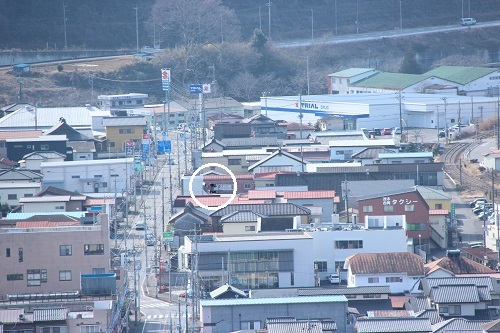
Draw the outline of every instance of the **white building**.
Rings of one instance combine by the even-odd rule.
[[[115,109],[136,107],[144,105],[148,97],[148,94],[136,93],[127,93],[129,94],[105,95],[99,95],[98,99],[100,107],[104,110],[108,110]]]
[[[14,207],[19,205],[19,200],[24,197],[32,197],[41,190],[41,183],[37,182],[18,182],[8,183],[0,182],[0,204],[7,203],[9,206]]]
[[[42,182],[44,187],[52,186],[70,190],[81,193],[104,192],[120,192],[126,188],[126,179],[129,179],[129,188],[133,182],[130,181],[134,174],[134,158],[122,158],[120,159],[88,160],[82,161],[52,162],[44,162],[40,164],[41,172],[44,176]]]

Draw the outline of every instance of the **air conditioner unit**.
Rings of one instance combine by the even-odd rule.
[[[23,321],[27,319],[26,318],[25,314],[21,313],[20,315],[19,313],[19,320]]]

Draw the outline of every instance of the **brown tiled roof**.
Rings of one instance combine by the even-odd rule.
[[[248,198],[253,200],[254,199],[275,199],[276,197],[276,191],[274,190],[249,190],[248,193]]]
[[[492,321],[485,324],[482,324],[481,327],[485,332],[500,332],[500,319],[499,319]]]
[[[81,225],[79,221],[72,222],[68,221],[64,222],[42,221],[21,221],[16,223],[16,228],[46,228],[51,227],[70,226],[74,226]]]
[[[401,273],[405,272],[409,276],[425,276],[424,263],[421,257],[415,254],[408,252],[392,252],[390,253],[359,253],[347,258],[349,262],[350,267],[353,274],[373,274],[396,273]]]
[[[203,178],[204,181],[217,180],[230,180],[232,179],[230,175],[218,175],[210,174],[208,175],[204,175]],[[253,179],[255,175],[251,174],[237,174],[235,175],[234,175],[236,179]]]
[[[335,191],[321,190],[318,190],[314,191],[294,191],[280,192],[280,194],[282,194],[285,199],[313,199],[330,198],[334,198],[335,196]]]
[[[403,309],[406,302],[408,302],[411,297],[409,296],[389,296],[393,308],[396,309]]]
[[[475,274],[494,273],[497,272],[483,265],[465,257],[464,256],[454,257],[455,258],[444,257],[426,264],[425,263],[425,267],[427,274],[439,268],[442,268],[451,272],[456,275],[463,274]]]
[[[106,204],[115,204],[115,199],[113,198],[88,198],[88,196],[84,203],[85,208],[86,207],[89,206],[94,206]]]
[[[15,130],[17,131],[0,131],[0,141],[2,141],[8,139],[12,139],[31,138],[37,138],[42,135],[42,131],[40,130],[35,130],[19,131]]]
[[[290,171],[279,171],[275,172],[254,173],[254,178],[257,179],[273,179],[275,178],[277,174],[296,174],[296,172]]]

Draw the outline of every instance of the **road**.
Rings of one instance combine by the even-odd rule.
[[[478,23],[473,26],[467,26],[465,27],[458,24],[433,27],[427,27],[413,28],[400,30],[398,29],[386,31],[379,31],[339,36],[310,39],[293,40],[274,43],[276,47],[284,48],[297,47],[302,47],[318,45],[328,45],[343,44],[364,41],[372,41],[391,38],[395,38],[444,32],[479,29],[483,28],[500,26],[500,21],[492,21],[490,22]]]

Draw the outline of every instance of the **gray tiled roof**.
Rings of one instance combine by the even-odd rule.
[[[428,309],[433,309],[433,305],[432,307],[429,297],[413,297],[409,299],[409,303],[411,308],[414,312],[416,312]]]
[[[220,217],[228,215],[234,212],[243,210],[246,211],[251,211],[261,215],[270,216],[287,216],[310,215],[310,210],[304,207],[295,204],[289,203],[274,203],[272,204],[263,204],[259,205],[247,204],[239,204],[229,205],[226,207],[218,210],[211,213],[210,216],[215,217]]]
[[[248,171],[250,171],[262,164],[272,159],[277,156],[284,156],[303,164],[307,164],[307,161],[295,156],[295,155],[289,153],[280,149],[270,155],[254,164],[248,167]]]
[[[131,126],[145,126],[146,124],[146,118],[142,116],[127,116],[125,117],[103,117],[103,126],[106,127]]]
[[[422,279],[422,285],[424,292],[428,295],[432,287],[443,285],[466,285],[487,286],[490,291],[492,291],[493,287],[491,279],[489,276],[468,276],[466,277],[455,277],[433,278],[426,278]]]
[[[458,330],[480,330],[482,325],[488,323],[488,321],[469,320],[462,318],[452,318],[447,320],[446,320],[436,324],[432,325],[432,329],[433,333],[443,333],[447,332],[451,330],[457,331]]]
[[[480,298],[477,287],[473,285],[443,285],[439,286],[436,286],[431,289],[431,299],[436,303],[476,303],[480,302]],[[491,297],[488,298],[491,299]]]
[[[367,147],[357,152],[350,156],[354,159],[377,159],[379,153],[394,153],[394,150],[389,149],[381,147]]]
[[[269,146],[273,146],[278,147],[279,140],[275,137],[252,137],[250,138],[225,138],[221,140],[222,144],[227,148],[234,147],[248,147]]]
[[[40,180],[44,177],[43,176],[42,174],[31,170],[23,169],[6,169],[0,171],[0,181],[13,180]]]
[[[267,324],[267,333],[294,333],[298,332],[319,333],[323,333],[323,327],[321,322],[316,320],[311,320],[309,321],[302,321],[280,322],[273,322]]]
[[[258,218],[264,216],[251,211],[236,211],[232,213],[225,216],[221,218],[221,222],[254,222],[258,221]]]
[[[41,321],[57,321],[66,320],[66,318],[68,310],[65,308],[42,308],[40,309],[34,309],[33,312],[33,320],[34,322]]]
[[[432,332],[430,320],[427,318],[359,318],[355,325],[358,333],[382,333],[393,332],[397,333],[404,332]]]
[[[318,295],[326,294],[335,295],[352,295],[375,294],[390,294],[390,286],[364,286],[362,287],[344,287],[331,289],[317,288],[298,288],[297,292],[299,296]]]
[[[442,321],[443,321],[443,318],[441,317],[436,309],[427,309],[419,312],[415,313],[415,317],[422,317],[429,318],[430,321],[432,325],[433,325]]]

